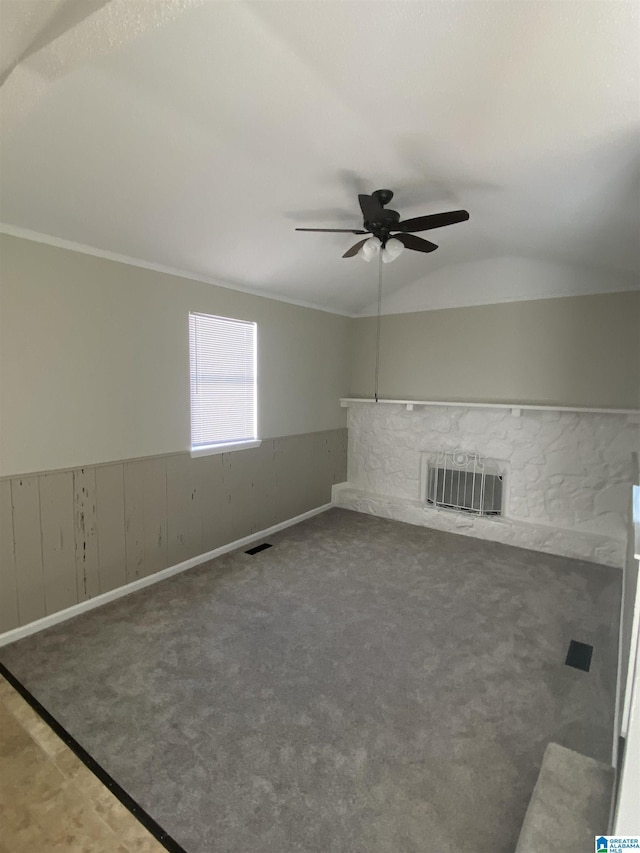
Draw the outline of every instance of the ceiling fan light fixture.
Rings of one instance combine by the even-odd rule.
[[[365,242],[357,254],[365,261],[369,262],[379,253],[381,246],[381,242],[376,236],[372,236]]]
[[[405,247],[401,241],[395,238],[390,238],[386,243],[382,251],[382,261],[385,263],[389,263],[396,259],[403,251]]]

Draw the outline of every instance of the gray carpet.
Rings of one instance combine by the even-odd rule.
[[[612,736],[620,572],[594,565],[335,509],[270,538],[275,546],[255,556],[234,553],[0,650],[0,659],[142,806],[191,853],[509,853],[513,851],[547,742],[552,741],[609,763]],[[588,674],[563,665],[570,638],[595,645],[592,667]]]

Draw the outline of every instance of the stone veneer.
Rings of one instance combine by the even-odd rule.
[[[618,567],[623,565],[632,468],[631,459],[640,444],[640,427],[636,415],[560,411],[525,410],[517,417],[509,409],[473,408],[462,405],[417,407],[410,412],[401,404],[349,403],[348,432],[348,482],[334,489],[334,499],[339,506],[416,524]],[[503,461],[506,474],[504,517],[490,518],[426,506],[420,496],[420,453],[458,449]]]

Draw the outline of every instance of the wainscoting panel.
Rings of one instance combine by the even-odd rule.
[[[231,533],[232,510],[230,500],[230,496],[225,487],[225,481],[223,475],[223,467],[231,454],[215,455],[201,458],[203,507],[203,552],[214,550],[233,540]]]
[[[124,464],[110,464],[96,468],[96,493],[98,512],[98,546],[100,581],[101,591],[106,592],[128,583],[126,559]]]
[[[12,523],[14,564],[20,625],[40,618],[46,614],[45,603],[45,587],[42,556],[41,522],[39,492],[39,476],[14,478],[11,483]]]
[[[41,477],[39,482],[45,609],[49,612],[65,609],[77,602],[76,555],[74,525],[73,472],[50,473]]]
[[[5,630],[9,630],[19,626],[18,601],[15,566],[15,550],[13,532],[13,520],[11,490],[11,484],[9,480],[0,481],[0,625]]]
[[[264,440],[258,448],[193,459],[187,452],[0,480],[0,633],[21,626],[292,518],[331,501],[331,486],[346,479],[347,455],[347,430],[335,430]]]
[[[169,565],[175,565],[203,552],[202,509],[202,489],[203,469],[198,458],[191,458],[189,453],[168,457],[166,464],[166,483],[169,545],[168,550]]]
[[[96,486],[95,467],[84,467],[73,471],[74,510],[75,522],[75,544],[78,600],[82,601],[91,598],[100,593],[100,584],[98,558]]]

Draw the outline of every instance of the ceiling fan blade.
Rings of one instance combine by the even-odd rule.
[[[370,238],[365,238],[367,239],[360,240],[345,252],[342,257],[347,258],[355,256],[364,244]]]
[[[394,234],[394,239],[397,239],[404,244],[406,248],[426,253],[434,251],[439,247],[437,245],[413,234]]]
[[[358,229],[344,229],[322,228],[295,228],[296,231],[318,232],[345,233],[360,234],[364,234],[371,233],[364,230]]]
[[[404,232],[412,232],[428,230],[458,223],[469,219],[469,213],[465,210],[459,210],[408,219],[398,223],[397,228]]]
[[[383,216],[384,211],[380,203],[376,197],[359,193],[358,198],[365,222],[373,222],[380,221]]]

